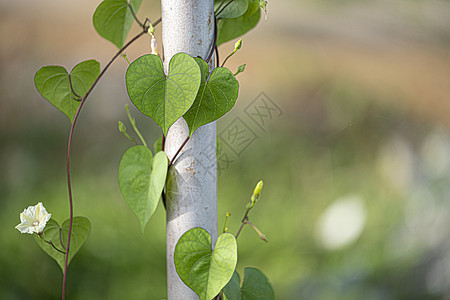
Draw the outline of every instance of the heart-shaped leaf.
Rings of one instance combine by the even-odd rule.
[[[168,160],[166,154],[160,150],[153,158],[151,151],[146,146],[136,146],[127,150],[120,161],[118,173],[120,190],[124,198],[141,223],[141,228],[143,232],[147,223],[155,211],[165,184],[168,166]]]
[[[41,68],[36,74],[34,80],[36,88],[43,97],[63,113],[68,116],[71,123],[80,104],[78,97],[83,97],[98,77],[100,72],[100,66],[98,62],[94,60],[88,60],[78,64],[72,69],[70,77],[74,94],[70,86],[69,76],[66,69],[60,66],[46,66]]]
[[[133,22],[134,18],[126,0],[105,0],[98,6],[93,16],[93,20],[94,26],[98,33],[104,38],[110,41],[119,48],[122,48],[125,42],[130,29]],[[136,14],[143,0],[131,0],[130,4]]]
[[[224,288],[224,293],[227,300],[274,300],[275,298],[273,289],[270,283],[267,278],[259,269],[249,267],[244,269],[244,280],[241,287],[239,288],[240,283],[240,279],[239,274],[235,271],[231,280],[227,284]]]
[[[260,270],[256,268],[251,268],[249,267],[244,269],[244,280],[242,284],[241,291],[241,300],[275,300],[274,292],[270,283],[267,278]]]
[[[248,8],[246,12],[241,16],[237,18],[227,19],[221,19],[217,21],[217,28],[218,32],[217,43],[218,46],[223,43],[243,35],[244,34],[256,26],[260,19],[259,0],[248,0]]]
[[[71,239],[69,253],[69,257],[68,264],[87,239],[89,235],[91,226],[89,220],[84,217],[74,217],[73,219]],[[61,245],[67,245],[67,241],[69,228],[69,220],[66,220],[61,227],[59,225],[54,219],[50,219],[47,223],[43,233],[44,240],[51,241],[60,251],[65,251],[65,247]],[[57,251],[52,246],[36,235],[35,236],[35,240],[42,249],[51,257],[55,260],[64,272],[65,254]],[[60,236],[62,237],[62,241],[60,240]],[[61,228],[61,236],[60,233],[60,228]]]
[[[211,238],[208,232],[202,228],[196,227],[183,234],[176,245],[174,256],[175,266],[178,274],[184,283],[200,296],[200,300],[209,300],[216,296],[231,278],[235,269],[237,261],[237,246],[235,237],[229,233],[221,234],[218,238],[214,250],[211,247]]]
[[[183,116],[189,126],[190,136],[199,127],[214,121],[218,119],[230,110],[234,105],[238,96],[239,82],[236,80],[231,71],[226,68],[220,67],[214,69],[208,79],[208,66],[206,62],[199,58],[195,58],[201,70],[201,84],[194,102],[185,115]]]
[[[230,280],[227,284],[223,289],[225,297],[226,300],[240,300],[240,277],[239,275],[235,270],[232,277]]]
[[[178,53],[171,58],[169,65],[168,77],[164,74],[162,62],[159,56],[149,54],[136,59],[128,68],[126,74],[126,82],[128,94],[131,100],[134,104],[141,112],[150,117],[161,127],[165,136],[170,126],[190,108],[194,101],[201,82],[201,73],[198,65],[192,57],[185,53]]]
[[[236,18],[241,16],[247,11],[248,7],[248,0],[234,0],[229,4],[230,0],[215,0],[214,3],[214,10],[216,14],[216,17],[221,19],[230,18]],[[226,7],[224,6],[227,5]]]

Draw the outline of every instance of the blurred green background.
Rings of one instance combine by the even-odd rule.
[[[232,213],[229,229],[235,233],[256,181],[263,179],[265,184],[261,199],[250,218],[267,236],[269,243],[261,242],[251,228],[245,228],[239,240],[239,273],[247,266],[257,266],[268,276],[279,299],[449,299],[450,292],[450,2],[442,0],[315,0],[281,0],[268,3],[268,19],[244,37],[243,47],[227,64],[232,71],[245,62],[248,69],[238,77],[241,84],[239,102],[230,114],[218,121],[218,134],[224,139],[230,126],[246,126],[249,142],[238,149],[224,142],[219,163],[219,223],[221,227],[226,210]],[[31,236],[21,234],[14,229],[24,208],[41,201],[57,221],[61,222],[69,216],[65,174],[65,150],[69,126],[68,119],[39,96],[33,85],[33,75],[42,65],[62,65],[69,69],[82,60],[94,58],[104,65],[115,52],[115,46],[99,37],[92,25],[92,14],[100,1],[0,0],[0,223],[0,299],[59,299],[62,277],[59,267],[36,245]],[[116,174],[120,156],[131,145],[117,130],[117,120],[126,121],[124,105],[129,103],[124,84],[125,60],[118,60],[91,96],[80,119],[75,137],[72,157],[75,213],[90,218],[93,232],[69,267],[68,299],[163,299],[165,295],[165,210],[160,206],[148,225],[145,234],[141,234],[138,221],[121,197]],[[149,143],[161,135],[155,124],[132,109]],[[159,2],[145,0],[138,16],[154,19],[160,16]],[[148,39],[143,39],[127,52],[130,61],[150,51]],[[231,41],[220,48],[224,58],[234,47]],[[262,103],[273,105],[269,111]]]

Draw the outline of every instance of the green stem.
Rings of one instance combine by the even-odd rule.
[[[226,57],[221,66],[222,67],[224,67],[225,64],[228,59],[236,53],[236,50],[234,51]]]
[[[241,225],[239,229],[238,230],[238,231],[235,236],[236,240],[238,238],[243,228],[246,224],[245,222],[248,220],[248,214],[251,208],[247,209],[245,214],[242,220],[241,221]]]
[[[228,212],[227,212],[225,217],[223,229],[223,233],[227,232],[228,231],[227,224],[228,218],[232,215]]]
[[[129,110],[129,106],[127,104],[126,106],[126,110],[130,123],[131,123],[134,130],[145,147],[148,147],[146,142],[136,125],[136,121],[135,120],[132,116]]]
[[[260,238],[261,239],[266,242],[268,242],[268,241],[265,235],[252,223],[248,221],[245,221],[244,223],[249,225],[253,228]]]

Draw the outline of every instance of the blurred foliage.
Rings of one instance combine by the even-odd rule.
[[[360,299],[364,295],[364,299],[438,299],[440,294],[427,292],[425,277],[433,262],[439,258],[440,245],[447,242],[442,239],[432,250],[419,247],[409,247],[394,234],[402,228],[407,193],[391,186],[376,172],[380,148],[393,136],[401,136],[412,145],[423,143],[423,138],[432,128],[424,128],[394,108],[377,105],[370,96],[352,88],[352,82],[344,83],[338,81],[326,89],[316,103],[322,111],[320,119],[311,118],[300,126],[298,120],[286,114],[277,122],[273,122],[266,133],[254,142],[238,161],[223,172],[219,179],[219,215],[221,224],[227,210],[233,214],[227,225],[235,233],[256,180],[262,177],[266,185],[260,199],[250,218],[266,235],[270,242],[265,245],[250,228],[245,228],[239,240],[239,271],[248,266],[258,266],[266,273],[274,285],[277,299]],[[103,156],[102,149],[91,153],[88,148],[79,148],[76,156],[77,162],[74,172],[76,214],[88,216],[92,223],[92,233],[86,245],[72,263],[69,270],[69,298],[74,299],[161,299],[165,297],[165,232],[163,207],[159,206],[144,235],[140,233],[138,221],[120,197],[114,168],[120,157],[118,150]],[[18,234],[13,225],[19,221],[16,201],[32,204],[42,201],[59,222],[66,213],[66,191],[62,157],[56,162],[51,158],[62,156],[60,144],[64,144],[66,137],[51,129],[52,140],[44,138],[50,131],[46,129],[23,137],[13,140],[28,152],[20,154],[19,174],[24,174],[26,170],[35,170],[28,179],[2,187],[2,208],[0,219],[2,254],[0,258],[1,269],[0,292],[1,299],[58,299],[61,273],[57,265],[43,253],[30,237]],[[327,251],[318,243],[315,227],[321,213],[336,197],[350,193],[359,193],[368,208],[367,223],[360,238],[342,249]],[[356,120],[330,133],[328,129],[319,130],[311,134],[311,128],[318,128],[315,122],[326,123],[328,128],[333,128],[338,110],[334,107],[354,107],[342,110],[343,118]],[[413,230],[402,233],[418,238]],[[290,111],[289,103],[283,103],[283,110]],[[126,145],[128,141],[123,139],[118,143]],[[434,194],[443,186],[437,185]],[[45,169],[45,176],[38,175]]]

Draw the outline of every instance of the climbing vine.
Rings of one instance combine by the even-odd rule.
[[[229,58],[241,48],[242,40],[238,40],[233,51],[220,63],[217,47],[223,43],[238,38],[257,25],[261,17],[261,9],[266,13],[266,2],[262,0],[214,0],[215,32],[207,58],[193,57],[185,53],[177,53],[169,61],[167,75],[163,68],[163,61],[158,54],[154,32],[161,19],[152,22],[147,18],[142,22],[135,16],[143,0],[104,0],[97,8],[93,16],[94,27],[101,36],[115,45],[119,50],[101,70],[98,61],[88,59],[78,64],[69,72],[62,66],[46,66],[37,71],[34,80],[36,88],[43,98],[67,116],[71,124],[67,148],[67,179],[70,217],[60,225],[54,220],[41,203],[27,208],[20,215],[21,223],[15,227],[22,233],[33,234],[38,245],[57,262],[63,272],[62,299],[65,299],[68,264],[87,239],[91,228],[90,221],[84,217],[74,215],[71,179],[71,147],[76,123],[86,100],[112,63],[120,56],[125,56],[124,51],[137,40],[144,36],[151,36],[151,54],[145,54],[129,64],[125,78],[127,91],[131,101],[138,110],[160,126],[162,135],[150,150],[127,106],[128,121],[139,138],[139,143],[131,138],[123,122],[119,122],[119,129],[134,145],[124,153],[118,168],[118,177],[121,194],[138,219],[143,233],[161,198],[165,206],[165,188],[168,171],[182,148],[197,129],[220,118],[232,109],[238,97],[239,83],[236,76],[245,70],[245,64],[240,66],[235,73],[224,67]],[[203,300],[218,299],[274,299],[273,289],[264,274],[256,268],[245,268],[243,283],[236,271],[237,257],[237,239],[244,225],[252,227],[262,240],[268,241],[257,227],[249,221],[249,214],[259,198],[263,185],[261,180],[256,186],[238,230],[234,235],[227,229],[228,212],[225,219],[223,231],[213,247],[209,233],[203,228],[193,228],[182,235],[175,248],[174,261],[177,272],[182,281]],[[189,135],[170,162],[164,151],[164,141],[169,129],[180,116],[184,118],[189,128]],[[133,22],[137,23],[141,30],[126,43]],[[209,63],[215,52],[216,67],[210,71]]]

